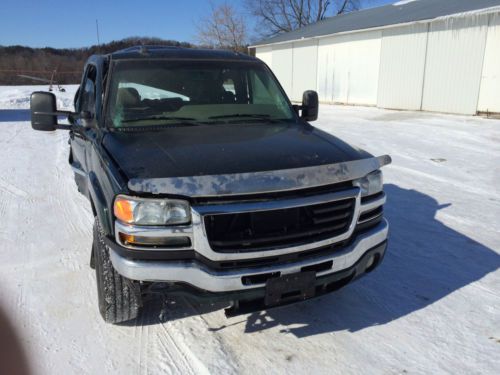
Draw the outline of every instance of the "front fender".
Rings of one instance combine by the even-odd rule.
[[[110,206],[107,201],[101,186],[97,177],[94,172],[89,172],[89,193],[92,205],[95,211],[94,213],[98,218],[103,230],[106,235],[112,234],[113,232],[112,216],[108,207]]]

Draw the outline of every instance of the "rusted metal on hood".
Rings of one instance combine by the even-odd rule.
[[[128,182],[128,186],[131,191],[139,193],[162,194],[169,194],[196,197],[225,196],[275,192],[316,187],[352,180],[363,177],[369,173],[391,163],[391,158],[388,154],[382,156],[339,163],[300,168],[219,175],[205,175],[186,177],[178,177],[143,179],[132,179]]]

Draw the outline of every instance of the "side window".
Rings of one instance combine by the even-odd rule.
[[[250,78],[251,86],[252,84],[253,102],[255,104],[266,104],[274,102],[274,97],[275,92],[272,92],[261,79],[255,72],[252,72]]]
[[[73,101],[74,109],[75,111],[79,111],[79,102],[80,92],[80,88],[79,86],[75,94]]]
[[[231,93],[236,94],[236,91],[234,82],[232,78],[226,78],[223,83],[223,86],[226,91]]]
[[[96,71],[94,67],[90,66],[87,72],[82,88],[80,95],[79,102],[80,111],[88,111],[95,114],[96,94],[96,89],[95,85],[96,77]]]
[[[250,82],[252,96],[251,101],[254,104],[272,105],[283,114],[286,118],[289,108],[284,96],[280,94],[278,86],[270,79],[270,76],[258,71],[252,71],[249,75],[249,84]],[[279,100],[274,99],[279,97]]]

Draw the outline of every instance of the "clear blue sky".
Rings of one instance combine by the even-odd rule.
[[[100,0],[0,0],[0,45],[23,45],[35,47],[81,47],[96,44],[96,32],[95,19],[99,21],[100,37],[102,43],[131,36],[149,36],[182,41],[194,42],[196,33],[195,22],[210,11],[210,4],[208,0]],[[362,7],[371,7],[391,3],[395,0],[361,0]],[[243,10],[243,0],[233,0],[232,2]],[[223,0],[214,0],[215,4],[223,2]]]

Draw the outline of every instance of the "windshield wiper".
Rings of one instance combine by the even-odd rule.
[[[288,119],[281,119],[271,118],[270,115],[264,114],[233,114],[229,115],[225,115],[211,116],[207,118],[212,119],[229,119],[236,118],[235,122],[250,122],[261,121],[269,123],[277,123],[288,122]]]
[[[193,121],[197,120],[195,118],[185,117],[161,116],[163,115],[152,115],[154,116],[139,117],[137,118],[125,119],[121,121],[122,123],[135,122],[150,120],[162,120],[183,121]]]
[[[214,116],[210,116],[209,119],[221,119],[226,118],[241,117],[256,118],[267,119],[271,116],[270,115],[264,114],[241,114],[235,113],[237,114],[222,115]]]

